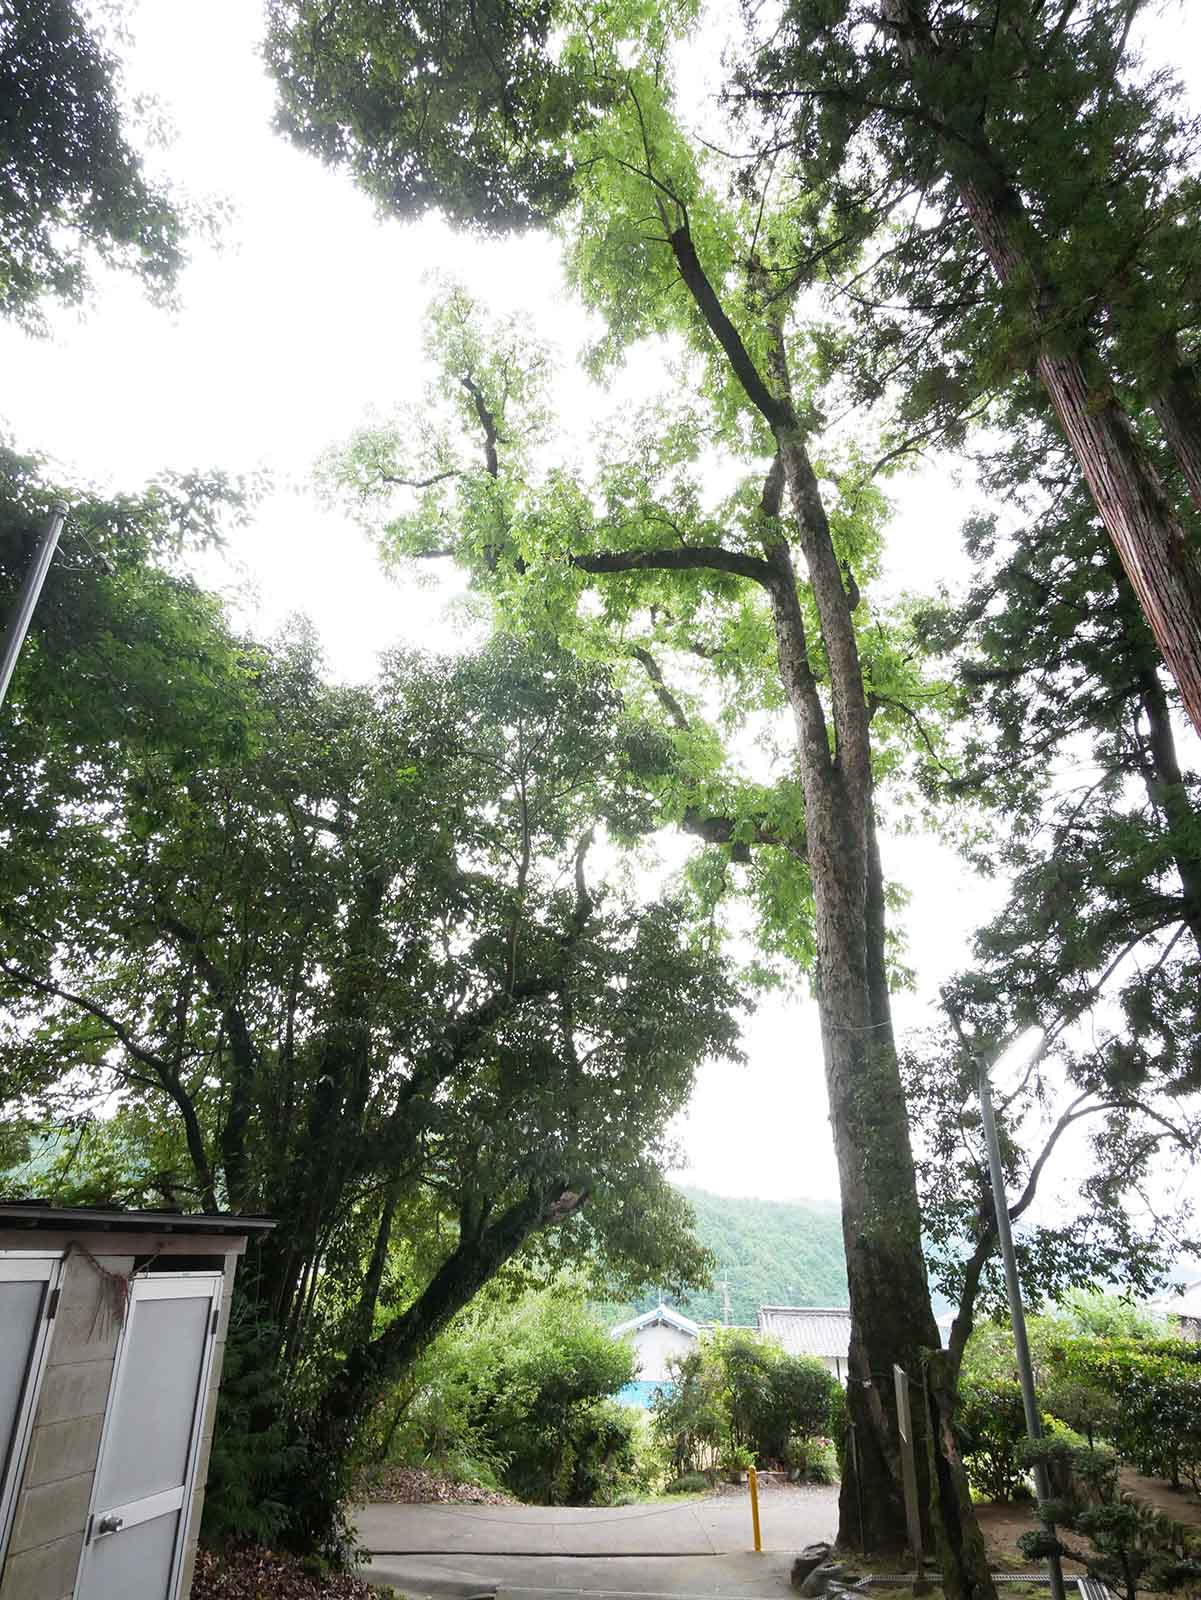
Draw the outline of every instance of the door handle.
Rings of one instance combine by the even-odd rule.
[[[124,1524],[124,1520],[121,1516],[107,1515],[100,1518],[97,1528],[97,1537],[108,1535],[120,1530]]]

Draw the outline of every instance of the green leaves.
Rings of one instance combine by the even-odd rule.
[[[74,304],[87,294],[89,255],[135,273],[157,299],[168,296],[183,262],[181,216],[166,191],[148,182],[123,126],[117,64],[75,0],[24,0],[18,5],[6,5],[0,19],[0,289],[0,311],[35,329],[41,325],[40,302],[48,296]]]
[[[570,52],[555,52],[550,36],[564,21],[551,0],[483,0],[467,9],[438,0],[416,0],[384,10],[363,0],[344,0],[332,10],[315,0],[270,0],[265,54],[281,95],[276,125],[295,142],[334,166],[347,166],[383,209],[410,216],[437,207],[459,222],[500,230],[548,220],[567,204],[571,191],[570,138],[596,116],[602,103],[595,80],[574,70]]]
[[[605,1403],[634,1376],[634,1354],[585,1308],[578,1283],[563,1277],[554,1286],[508,1302],[490,1295],[441,1339],[420,1365],[416,1400],[407,1409],[395,1449],[414,1462],[483,1463],[509,1491],[537,1504],[609,1504],[622,1488],[643,1487],[633,1442],[634,1418],[628,1410]]]
[[[716,1329],[706,1334],[696,1349],[671,1360],[672,1383],[654,1397],[652,1429],[678,1475],[732,1463],[765,1466],[792,1462],[810,1440],[830,1437],[840,1386],[818,1359],[789,1356],[779,1347],[744,1329]]]
[[[5,951],[0,978],[13,1020],[0,1037],[0,1071],[20,1112],[80,1116],[102,1101],[116,1111],[73,1145],[57,1179],[65,1193],[268,1211],[280,1224],[249,1279],[258,1317],[270,1323],[291,1413],[335,1420],[308,1440],[323,1464],[312,1476],[272,1421],[265,1447],[291,1486],[266,1485],[265,1498],[290,1506],[287,1538],[327,1537],[354,1432],[379,1390],[491,1276],[534,1240],[542,1261],[588,1258],[629,1290],[646,1279],[695,1285],[709,1264],[660,1177],[667,1126],[682,1108],[701,1060],[737,1054],[738,987],[711,941],[695,936],[689,899],[665,886],[648,899],[621,857],[656,826],[645,779],[666,758],[658,732],[629,709],[608,671],[541,638],[500,637],[480,653],[446,659],[396,651],[370,688],[325,686],[313,634],[301,625],[269,647],[232,640],[217,602],[148,564],[132,568],[138,602],[161,588],[157,638],[142,637],[120,594],[80,611],[55,648],[88,663],[88,627],[132,638],[115,704],[31,655],[15,688],[0,816],[6,837]],[[175,715],[145,726],[157,683]],[[356,1363],[356,1388],[332,1401],[329,1386]],[[27,709],[41,692],[46,720],[35,728]],[[176,683],[181,658],[196,668],[187,686]],[[392,1233],[406,1241],[388,1269]]]

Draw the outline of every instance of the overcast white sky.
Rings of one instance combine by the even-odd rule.
[[[334,675],[367,678],[380,650],[399,642],[454,649],[454,626],[428,590],[385,579],[358,528],[318,505],[307,486],[313,461],[326,446],[345,437],[370,407],[384,412],[421,390],[420,327],[429,270],[447,270],[498,310],[524,308],[565,354],[578,342],[582,318],[562,291],[556,245],[540,236],[497,243],[464,238],[435,223],[380,223],[353,186],[271,134],[272,91],[257,55],[261,10],[254,0],[144,0],[132,13],[127,86],[156,95],[176,125],[177,139],[161,159],[175,182],[195,195],[225,196],[236,212],[221,252],[198,248],[182,282],[182,309],[173,315],[149,307],[132,283],[108,277],[85,312],[56,314],[51,339],[36,341],[0,326],[1,420],[20,446],[45,450],[70,470],[111,486],[133,487],[160,468],[270,469],[276,486],[219,575],[231,588],[252,579],[259,597],[247,620],[264,633],[293,611],[305,611],[318,625]],[[772,999],[746,1028],[747,1068],[706,1068],[679,1134],[688,1154],[684,1179],[723,1193],[782,1198],[837,1195],[815,1006]],[[920,991],[897,999],[898,1026],[920,1025],[939,983],[964,960],[971,931],[997,902],[998,888],[978,884],[931,838],[888,840],[886,868],[914,893],[905,921]],[[890,536],[890,583],[925,589],[959,571],[957,528],[971,498],[955,489],[942,465],[897,488],[898,514]],[[1159,32],[1156,42],[1179,62],[1201,61],[1201,18],[1194,7]]]

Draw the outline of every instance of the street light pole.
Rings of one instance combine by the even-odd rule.
[[[988,1156],[999,1243],[1003,1261],[1027,1431],[1030,1440],[1042,1438],[1042,1428],[1035,1390],[1025,1321],[1005,1191],[996,1124],[992,1105],[987,1061],[980,1055],[977,1059],[979,1097]],[[1048,1563],[1052,1600],[1064,1600],[1064,1585],[1059,1555],[1048,1556]],[[1045,1465],[1039,1461],[1033,1470],[1040,1509],[1050,1497]],[[1044,1519],[1048,1532],[1054,1537],[1054,1524]]]
[[[13,615],[5,631],[0,651],[0,706],[4,702],[12,676],[60,536],[68,511],[67,503],[57,499],[53,503],[46,526],[38,542],[33,559],[21,586]]]

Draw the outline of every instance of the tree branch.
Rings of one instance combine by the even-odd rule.
[[[449,469],[430,476],[424,479],[408,479],[382,471],[379,475],[381,480],[390,485],[421,490],[451,478],[459,478],[465,475],[461,469]]]
[[[227,975],[213,962],[204,949],[202,935],[162,908],[156,910],[156,923],[159,928],[189,949],[194,963],[219,1008],[229,1036],[234,1070],[230,1076],[228,1110],[219,1136],[227,1190],[233,1206],[243,1205],[246,1174],[245,1138],[253,1107],[253,1086],[261,1064],[260,1054],[245,1017],[233,994]]]
[[[788,408],[772,395],[718,297],[704,270],[687,227],[682,225],[669,236],[669,242],[681,276],[710,330],[725,352],[736,375],[752,403],[760,412],[773,431],[788,426],[792,420]]]
[[[687,731],[689,726],[687,717],[680,703],[667,687],[661,671],[655,659],[648,650],[640,646],[633,646],[630,653],[643,667],[652,685],[656,697],[677,729],[681,731]]]
[[[570,557],[570,564],[580,570],[596,574],[661,570],[711,570],[725,572],[746,578],[770,590],[773,580],[773,573],[767,562],[762,559],[716,546],[692,546],[678,549],[653,549],[601,552],[591,555],[574,555]]]
[[[494,415],[487,403],[483,391],[470,374],[460,376],[460,383],[472,398],[477,416],[484,431],[485,447],[485,463],[487,474],[495,480],[499,474],[499,466],[497,446],[500,439]]]
[[[152,1050],[136,1041],[125,1026],[109,1010],[86,998],[1,959],[0,968],[7,976],[48,997],[59,999],[85,1012],[108,1027],[129,1056],[152,1072],[159,1086],[174,1101],[183,1121],[188,1152],[200,1187],[202,1201],[209,1211],[218,1212],[214,1181],[195,1105],[184,1087],[176,1067]]]
[[[744,863],[750,860],[750,844],[784,848],[801,860],[806,860],[806,844],[803,832],[797,837],[788,836],[756,819],[737,819],[705,812],[695,806],[685,809],[680,826],[711,844],[730,846],[732,859]],[[746,820],[754,820],[754,832],[752,840],[748,842],[735,839],[735,833]]]

